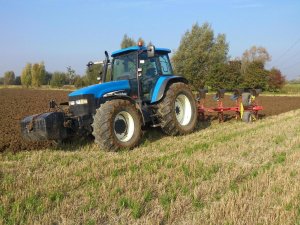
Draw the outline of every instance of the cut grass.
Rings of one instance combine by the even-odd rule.
[[[0,224],[55,224],[59,223],[74,224],[172,224],[298,224],[300,216],[300,185],[299,181],[300,141],[299,133],[300,109],[250,124],[235,122],[220,124],[214,123],[208,128],[199,130],[189,135],[178,137],[166,137],[156,130],[147,133],[142,145],[134,150],[111,153],[100,151],[96,145],[88,143],[83,146],[65,146],[61,148],[19,153],[15,154],[7,153],[0,155]]]

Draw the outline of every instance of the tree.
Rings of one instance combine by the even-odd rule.
[[[3,85],[4,83],[4,77],[0,77],[0,85]]]
[[[96,64],[94,65],[86,70],[86,74],[84,78],[84,82],[86,85],[90,85],[98,83],[97,77],[98,78],[100,75],[101,70],[102,72],[102,65],[100,64]]]
[[[44,64],[43,62],[38,64],[37,63],[33,64],[32,68],[31,69],[32,82],[31,84],[36,87],[37,87],[41,86],[44,82],[46,73]]]
[[[268,61],[272,60],[270,55],[266,49],[267,48],[261,47],[253,46],[248,50],[246,50],[243,54],[242,58],[242,62],[246,62],[244,61],[251,62],[260,62],[264,64]]]
[[[39,79],[39,64],[36,64],[36,63],[32,65],[31,72],[32,79],[31,84],[33,86],[38,87],[40,86]]]
[[[241,67],[241,61],[236,59],[228,62],[227,70],[226,72],[228,75],[227,81],[228,87],[227,85],[226,89],[231,90],[233,90],[237,88],[242,88],[243,78],[242,80]]]
[[[27,63],[25,67],[22,71],[21,78],[21,84],[27,87],[29,87],[31,84],[32,77],[31,75],[31,71],[32,65],[29,63]]]
[[[225,64],[220,64],[214,68],[209,80],[207,81],[207,85],[211,87],[213,90],[220,89],[225,89],[229,91],[231,91],[237,88],[240,88],[242,83],[241,68],[241,61],[237,60],[232,60]]]
[[[249,63],[249,64],[246,68],[245,72],[242,75],[243,83],[243,87],[246,88],[260,88],[264,89],[266,88],[268,79],[269,71],[268,71],[264,69],[264,65],[263,63],[258,61],[256,61]]]
[[[271,60],[271,57],[266,48],[262,47],[252,46],[249,50],[245,50],[242,57],[242,73],[244,73],[247,68],[247,66],[253,62],[256,62],[261,63],[264,65],[269,61]]]
[[[73,85],[74,85],[76,74],[75,70],[70,67],[72,66],[68,66],[67,69],[67,74],[66,72],[67,78],[67,80],[68,84]]]
[[[45,62],[41,62],[39,65],[39,83],[41,86],[44,82],[45,84],[46,72],[46,71],[44,63]]]
[[[52,78],[52,76],[53,74],[47,71],[45,71],[45,78],[43,84],[44,85],[49,85]]]
[[[196,89],[204,87],[206,81],[212,78],[214,71],[223,64],[227,62],[228,44],[224,34],[218,34],[217,37],[214,37],[214,33],[211,27],[208,23],[204,23],[201,27],[197,23],[193,25],[191,30],[186,32],[182,38],[178,49],[175,53],[172,59],[176,73],[181,74],[187,78],[192,84]]]
[[[21,77],[19,76],[18,75],[15,79],[15,80],[14,84],[17,85],[21,85]]]
[[[267,86],[269,71],[266,70],[265,67],[266,62],[271,60],[271,57],[266,48],[262,47],[253,46],[248,50],[246,50],[243,54],[241,61],[242,61],[241,70],[243,81],[243,86],[246,88],[261,88],[265,89]]]
[[[135,40],[127,36],[129,35],[125,34],[123,37],[122,41],[121,42],[121,48],[124,49],[122,48],[127,48],[133,46],[137,45],[136,44]]]
[[[15,73],[12,71],[7,71],[6,73],[5,71],[4,78],[4,85],[13,85],[15,80]]]
[[[83,78],[78,75],[74,78],[74,81],[75,79],[74,84],[76,88],[84,87],[85,85],[85,83],[84,78]]]
[[[67,75],[65,73],[61,72],[54,72],[52,78],[50,82],[51,87],[61,87],[65,85],[67,81]]]
[[[285,76],[283,76],[280,70],[273,67],[270,71],[269,74],[268,85],[268,89],[271,91],[275,91],[282,88],[284,85],[286,81]]]

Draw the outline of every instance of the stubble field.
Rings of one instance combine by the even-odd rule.
[[[291,109],[299,107],[299,98],[289,97],[263,97],[259,100],[266,109],[262,113],[266,115],[263,119],[251,124],[246,124],[239,121],[231,120],[223,124],[205,122],[200,124],[197,130],[189,135],[177,137],[163,136],[159,130],[154,129],[146,133],[140,146],[130,151],[123,151],[112,153],[102,151],[92,142],[81,144],[56,147],[30,145],[39,150],[13,152],[8,147],[0,156],[0,224],[207,224],[300,224],[300,110]],[[45,93],[44,100],[38,103],[38,99],[42,97],[42,92],[34,91],[27,97],[22,91],[16,95],[9,91],[3,90],[6,96],[12,95],[10,102],[26,101],[33,102],[37,109],[33,113],[40,113],[38,104],[44,104],[43,109],[47,109],[46,97],[53,98],[54,92]],[[32,109],[24,107],[15,114],[21,117],[32,113]],[[18,121],[12,120],[16,125],[7,125],[5,130],[18,129]],[[6,119],[14,109],[12,106],[3,113]],[[62,91],[57,97],[63,100],[67,93]],[[288,110],[293,110],[280,115],[274,115]],[[272,110],[266,107],[273,106]]]
[[[0,224],[300,224],[300,218],[300,126],[300,109],[264,119],[252,124],[228,122],[224,130],[224,124],[217,124],[183,137],[165,137],[155,138],[160,134],[155,132],[144,141],[141,146],[133,150],[114,153],[99,151],[98,147],[90,143],[75,148],[51,149],[40,151],[22,151],[15,154],[11,153],[0,154]]]

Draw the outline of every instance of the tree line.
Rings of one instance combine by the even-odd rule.
[[[182,38],[179,47],[172,57],[173,66],[176,74],[181,74],[188,79],[195,89],[206,87],[213,89],[223,88],[228,90],[232,90],[236,88],[261,88],[265,90],[275,91],[282,88],[286,81],[280,70],[277,68],[272,68],[270,71],[265,68],[266,63],[272,59],[265,47],[261,47],[253,46],[245,51],[241,57],[232,60],[228,55],[229,45],[224,34],[215,35],[211,27],[208,23],[204,23],[201,27],[197,23],[192,26],[192,29],[187,31]]]
[[[171,59],[174,69],[174,73],[181,75],[187,78],[195,89],[207,87],[212,90],[221,89],[226,89],[231,91],[237,88],[260,88],[271,91],[276,91],[282,88],[286,81],[285,77],[278,68],[274,67],[268,71],[265,67],[266,63],[272,59],[266,48],[259,46],[253,46],[245,51],[241,57],[233,59],[228,56],[229,46],[225,34],[221,34],[215,35],[210,25],[205,22],[201,27],[197,23],[192,26],[192,29],[186,32],[181,39],[180,45],[173,55]],[[121,48],[125,48],[136,45],[140,41],[145,42],[141,37],[136,41],[125,34],[121,42]],[[149,41],[148,45],[153,44]]]
[[[273,68],[267,71],[265,64],[272,59],[266,48],[259,46],[253,46],[246,50],[241,57],[233,59],[228,55],[229,47],[225,34],[219,34],[215,35],[213,30],[209,24],[205,23],[201,26],[196,22],[189,31],[188,29],[181,39],[179,47],[172,56],[171,59],[174,69],[174,73],[181,75],[187,78],[195,89],[207,87],[213,90],[221,88],[232,90],[236,88],[261,88],[265,90],[275,91],[281,89],[286,81],[285,77],[278,68]],[[86,71],[84,76],[78,75],[71,67],[67,67],[67,72],[57,72],[51,73],[46,71],[44,62],[33,64],[29,63],[25,66],[20,77],[15,77],[14,71],[7,71],[0,80],[0,84],[10,85],[11,84],[20,84],[27,87],[31,86],[38,87],[42,85],[50,85],[53,87],[61,87],[64,85],[74,85],[77,87],[81,87],[97,83],[97,78],[102,69],[102,65],[96,65]],[[144,45],[145,41],[140,37],[137,41],[125,34],[119,47],[124,48],[137,45],[141,41]],[[151,41],[146,45],[152,45]]]
[[[86,86],[97,83],[97,78],[101,69],[101,65],[96,65],[90,70],[86,69],[86,74],[83,76],[78,75],[70,66],[66,68],[66,72],[57,71],[52,73],[45,70],[45,66],[43,62],[39,63],[27,63],[23,69],[20,76],[15,76],[15,73],[12,71],[7,71],[1,79],[0,77],[0,84],[5,85],[22,85],[26,87],[39,87],[42,85],[49,85],[52,87],[62,87],[65,85],[73,85],[78,88],[81,87]]]

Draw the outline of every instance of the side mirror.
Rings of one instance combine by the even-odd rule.
[[[151,45],[147,47],[147,54],[148,58],[154,57],[155,55],[155,46],[153,45]]]

